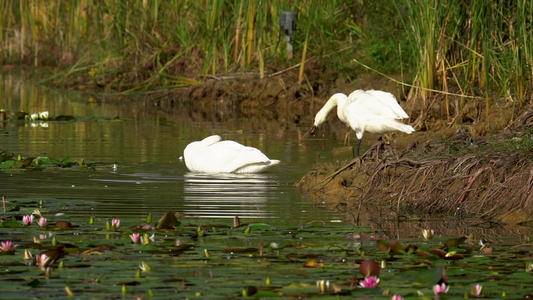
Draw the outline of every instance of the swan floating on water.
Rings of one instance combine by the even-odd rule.
[[[332,109],[337,105],[337,115],[340,120],[351,127],[354,130],[357,137],[357,149],[356,153],[359,157],[359,150],[362,137],[365,132],[380,134],[398,131],[410,134],[416,130],[412,127],[397,120],[410,118],[401,107],[394,96],[390,93],[376,90],[370,90],[366,91],[360,90],[355,90],[348,96],[342,93],[337,93],[333,95],[316,115],[313,127],[310,132],[311,136],[315,134],[321,124],[325,121],[327,116]]]
[[[184,150],[183,158],[187,167],[191,172],[208,173],[259,173],[279,163],[279,160],[271,160],[259,150],[255,148],[242,145],[234,141],[227,140],[223,141],[219,135],[212,135],[200,141],[196,141],[188,144]]]

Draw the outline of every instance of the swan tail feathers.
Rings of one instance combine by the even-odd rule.
[[[412,126],[404,124],[403,123],[404,127],[403,125],[403,129],[402,131],[408,134],[410,134],[416,130],[412,127]]]
[[[262,172],[271,167],[280,163],[280,161],[278,160],[268,160],[268,161],[261,163],[254,163],[243,166],[234,171],[234,173],[258,173]]]

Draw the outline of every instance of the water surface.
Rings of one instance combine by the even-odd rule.
[[[61,122],[3,123],[3,132],[0,136],[0,150],[7,150],[29,157],[46,156],[59,159],[69,157],[74,160],[82,159],[99,162],[94,170],[81,170],[72,168],[0,173],[0,192],[7,198],[24,198],[49,201],[84,201],[90,205],[82,207],[70,206],[64,213],[73,218],[103,217],[141,217],[150,212],[157,215],[172,210],[187,217],[216,218],[232,218],[236,216],[247,219],[261,220],[270,219],[280,223],[297,224],[319,220],[329,222],[345,222],[345,216],[341,213],[316,208],[314,203],[303,198],[292,186],[316,161],[329,159],[328,141],[300,144],[298,139],[308,130],[308,125],[289,122],[283,124],[264,115],[249,116],[222,108],[211,113],[201,112],[194,107],[183,105],[182,109],[165,112],[155,107],[148,107],[142,100],[120,101],[96,101],[89,96],[76,93],[59,92],[41,87],[33,82],[5,76],[2,82],[3,97],[0,107],[8,111],[24,111],[30,113],[48,111],[51,116],[70,115],[77,117],[76,121]],[[282,160],[281,164],[264,174],[246,175],[206,175],[190,173],[179,159],[188,142],[202,139],[210,134],[219,134],[225,139],[230,139],[259,149],[271,158]]]
[[[234,107],[218,104],[213,107],[196,107],[182,102],[169,111],[138,98],[129,100],[111,98],[97,101],[88,95],[49,89],[16,76],[4,76],[0,82],[0,107],[8,111],[25,111],[30,113],[48,111],[52,116],[73,115],[77,120],[68,122],[0,123],[0,150],[6,150],[29,157],[45,156],[61,159],[67,157],[99,162],[94,170],[82,170],[74,168],[58,168],[33,171],[0,172],[0,195],[10,199],[33,199],[77,204],[65,206],[63,213],[72,218],[145,217],[148,212],[157,216],[171,210],[186,217],[210,219],[228,219],[236,216],[253,221],[267,221],[272,224],[297,225],[314,221],[351,223],[357,216],[316,207],[315,199],[304,198],[293,186],[316,162],[332,160],[331,149],[342,145],[345,132],[341,123],[336,129],[329,124],[324,131],[326,136],[300,142],[312,122],[312,115],[298,115],[290,111],[256,111],[244,113]],[[283,162],[265,174],[243,175],[210,175],[190,173],[179,159],[188,142],[202,139],[212,133],[259,149],[273,159],[278,159]],[[363,224],[386,230],[389,238],[397,238],[419,236],[421,228],[438,228],[442,235],[459,235],[477,232],[494,236],[522,236],[531,232],[531,228],[495,226],[485,220],[435,219],[422,223],[395,223],[383,224],[383,220],[377,215],[364,217],[368,221]],[[370,138],[363,141],[362,152],[374,141]]]

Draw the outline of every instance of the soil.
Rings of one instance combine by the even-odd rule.
[[[529,226],[533,225],[533,152],[530,148],[516,152],[500,151],[490,147],[491,141],[498,140],[502,143],[510,140],[531,139],[533,124],[533,100],[519,108],[503,103],[496,103],[490,107],[488,123],[483,101],[472,101],[458,109],[452,104],[461,102],[459,98],[450,96],[448,108],[444,105],[443,96],[437,94],[426,101],[407,96],[408,92],[401,86],[388,79],[371,75],[349,82],[337,77],[334,87],[319,80],[301,84],[297,83],[294,74],[289,72],[259,80],[256,74],[244,74],[221,77],[206,77],[200,85],[154,94],[144,100],[152,103],[154,107],[168,111],[189,102],[194,102],[196,111],[224,110],[252,115],[259,113],[280,122],[305,123],[311,125],[314,114],[334,92],[348,93],[355,89],[366,89],[377,88],[389,91],[396,95],[402,106],[412,118],[409,122],[418,131],[411,135],[398,135],[390,142],[378,142],[360,157],[342,161],[316,164],[295,186],[309,199],[336,205],[359,216],[363,210],[368,210],[397,219],[432,214],[477,217]],[[344,126],[337,121],[334,126]],[[450,111],[456,111],[453,116]]]
[[[430,140],[421,144],[413,142],[404,149],[394,149],[383,141],[377,143],[361,157],[346,161],[315,165],[295,186],[310,197],[316,197],[354,209],[379,210],[379,215],[388,214],[388,218],[411,218],[431,214],[460,216],[466,218],[479,218],[529,226],[533,225],[533,161],[531,149],[528,153],[510,153],[488,148],[489,142],[486,137],[474,137],[466,129],[462,129],[446,140]],[[524,127],[516,125],[497,138],[504,139],[525,139]],[[527,114],[530,126],[533,122],[533,110]],[[459,154],[454,154],[450,149],[461,149]]]

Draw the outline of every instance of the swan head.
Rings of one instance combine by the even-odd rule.
[[[315,116],[313,127],[311,128],[310,135],[314,135],[319,128],[321,124],[325,122],[329,113],[334,107],[338,106],[338,116],[342,121],[344,114],[340,110],[344,109],[344,107],[348,99],[346,95],[342,93],[337,93],[332,95],[326,103],[318,112]]]
[[[317,127],[319,126],[313,125],[310,131],[310,135],[314,136],[318,130],[319,128]]]
[[[320,125],[326,121],[329,110],[327,110],[323,109],[327,106],[324,106],[315,116],[313,126],[319,127]]]
[[[324,123],[326,120],[329,110],[324,110],[324,108],[323,108],[316,114],[315,118],[314,123],[310,131],[310,135],[314,136],[318,130],[320,125]]]

